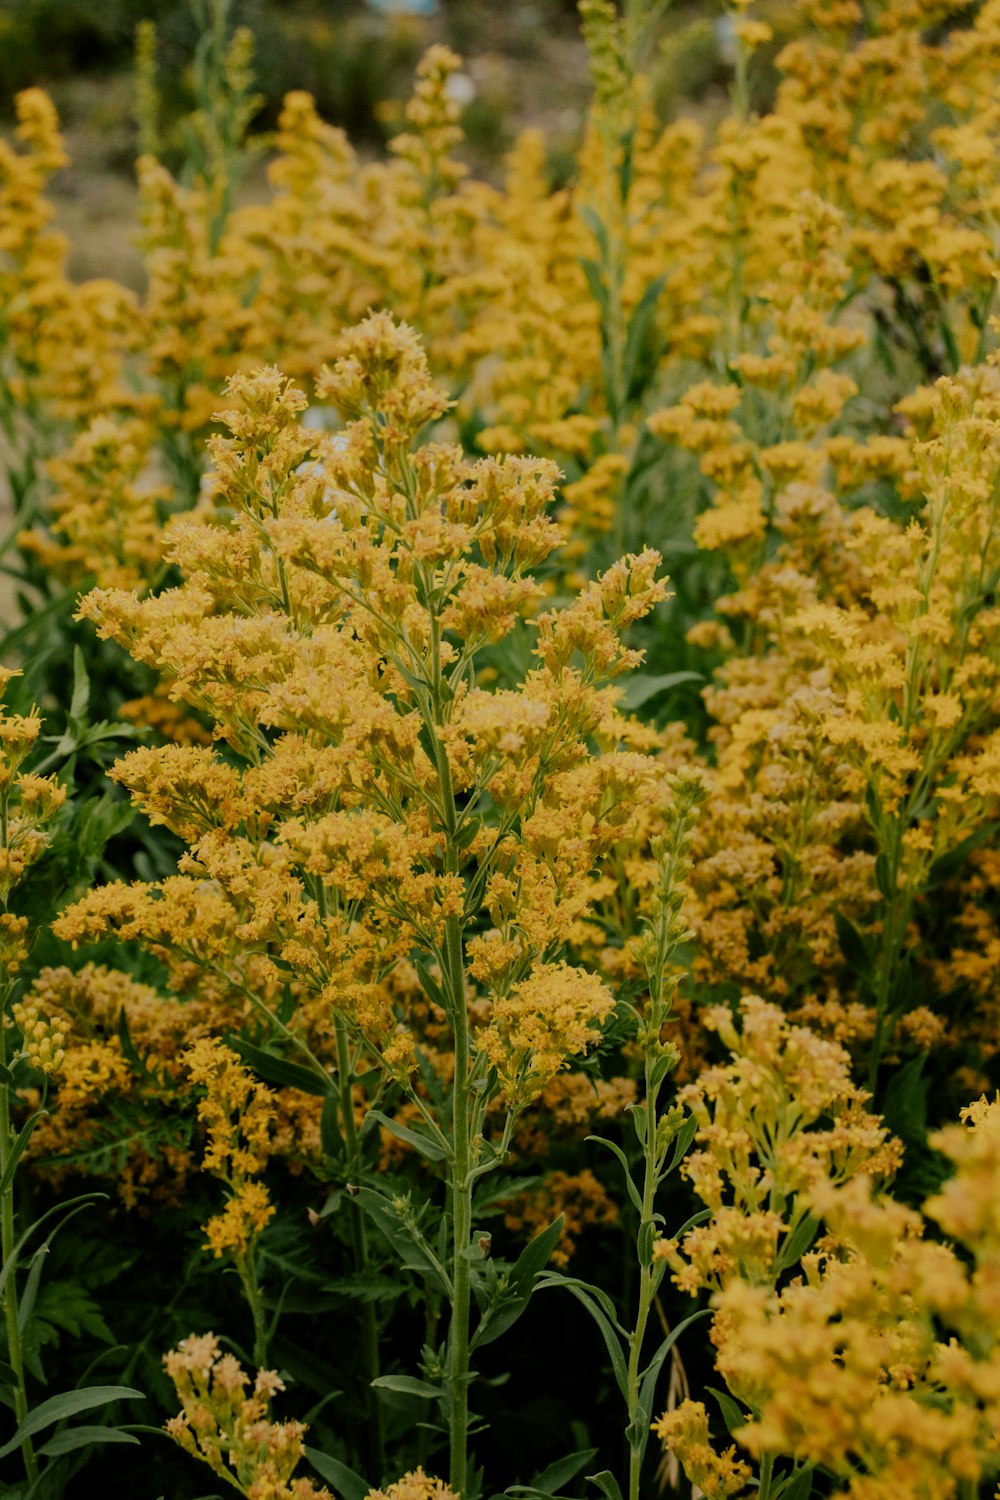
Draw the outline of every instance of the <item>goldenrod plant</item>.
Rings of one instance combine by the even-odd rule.
[[[995,1482],[990,1219],[999,1082],[1000,584],[997,163],[1000,8],[925,0],[728,3],[698,22],[719,85],[693,104],[678,91],[677,21],[653,0],[584,0],[574,45],[593,92],[572,161],[532,126],[487,177],[470,169],[462,106],[480,73],[448,46],[452,13],[396,22],[429,43],[382,150],[352,141],[299,89],[259,129],[253,41],[236,0],[197,0],[188,115],[172,124],[159,58],[172,22],[150,6],[137,36],[140,290],[74,278],[48,190],[66,155],[53,103],[37,87],[20,94],[0,150],[0,461],[12,505],[1,557],[10,582],[5,679],[3,1120],[4,1349],[0,1489],[26,1500],[119,1483],[100,1446],[113,1441],[129,1486],[154,1450],[177,1500],[217,1482],[254,1499],[332,1494],[351,1500],[643,1500],[657,1493],[967,1500]],[[56,1426],[93,1390],[97,1362],[120,1391],[148,1390],[153,1430]]]

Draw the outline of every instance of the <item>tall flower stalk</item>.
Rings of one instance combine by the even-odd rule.
[[[368,1370],[372,1383],[437,1403],[449,1446],[451,1488],[469,1496],[470,1356],[521,1313],[554,1238],[548,1232],[510,1268],[492,1258],[475,1222],[477,1182],[505,1160],[515,1119],[567,1062],[593,1044],[615,1001],[601,978],[569,960],[572,938],[599,892],[600,863],[663,779],[653,759],[631,750],[607,683],[641,659],[621,644],[621,633],[664,596],[653,551],[619,561],[564,608],[535,615],[543,591],[531,574],[558,546],[561,532],[546,514],[557,476],[551,462],[509,457],[469,461],[460,449],[420,439],[450,403],[431,382],[416,336],[383,314],[346,333],[319,390],[347,423],[331,435],[298,424],[306,398],[274,369],[234,379],[223,421],[231,434],[210,443],[217,473],[200,515],[173,525],[166,550],[186,581],[155,598],[99,589],[86,598],[82,613],[165,677],[173,695],[210,715],[230,754],[184,745],[136,751],[112,771],[152,820],[166,823],[189,844],[180,875],[158,883],[98,887],[59,920],[59,934],[76,942],[111,931],[146,942],[180,975],[208,973],[268,1027],[306,1087],[339,1099],[344,1174],[358,1209],[452,1309],[444,1351],[425,1351],[419,1380]],[[428,1242],[409,1198],[391,1197],[367,1170],[355,1116],[355,1081],[374,1067],[413,1113],[413,1128],[364,1103],[380,1125],[428,1160],[444,1186],[445,1239]],[[419,977],[419,998],[449,1034],[438,1080],[419,1024],[390,982],[405,967]],[[537,665],[520,675],[505,657],[502,643],[529,618]],[[484,687],[485,655],[502,685]],[[244,1046],[244,1056],[266,1069],[267,1055]]]

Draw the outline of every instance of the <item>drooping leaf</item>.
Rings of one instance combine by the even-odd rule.
[[[110,1385],[93,1387],[67,1392],[50,1398],[31,1411],[6,1445],[0,1448],[0,1458],[4,1458],[17,1449],[25,1438],[31,1436],[58,1422],[88,1410],[107,1405],[114,1401],[130,1399],[145,1399],[143,1392],[127,1386]]]
[[[40,1456],[55,1458],[82,1448],[104,1444],[129,1444],[138,1445],[139,1441],[132,1433],[112,1427],[92,1425],[67,1428],[46,1441],[37,1451]]]

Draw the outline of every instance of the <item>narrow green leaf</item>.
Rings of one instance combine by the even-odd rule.
[[[647,1123],[647,1109],[645,1105],[633,1105],[629,1111],[638,1141],[641,1147],[645,1150]]]
[[[593,260],[584,257],[580,259],[580,264],[585,276],[591,294],[603,314],[606,314],[608,303],[608,296],[599,267]]]
[[[729,1434],[734,1436],[747,1422],[747,1416],[744,1410],[729,1393],[710,1387],[705,1387],[715,1399],[718,1404]]]
[[[452,1297],[451,1281],[442,1273],[442,1267],[435,1264],[428,1249],[414,1233],[405,1226],[384,1196],[369,1187],[360,1187],[356,1200],[375,1223],[397,1254],[404,1269],[413,1269],[434,1283],[447,1299]]]
[[[553,1463],[534,1476],[530,1482],[530,1487],[538,1491],[550,1493],[565,1485],[588,1464],[598,1451],[595,1447],[576,1451]]]
[[[442,1393],[440,1388],[418,1378],[402,1375],[389,1375],[376,1378],[370,1383],[374,1388],[385,1389],[399,1394],[415,1396],[424,1399],[439,1399]]]
[[[346,1464],[306,1445],[304,1449],[306,1459],[321,1477],[332,1485],[341,1500],[364,1500],[373,1487]]]
[[[12,1147],[5,1170],[0,1180],[0,1198],[4,1195],[12,1184],[18,1162],[30,1140],[32,1134],[40,1120],[48,1115],[48,1110],[36,1110],[25,1122],[17,1136]]]
[[[808,1465],[797,1471],[793,1471],[780,1485],[774,1492],[778,1500],[809,1500],[812,1493],[812,1478],[814,1466]]]
[[[661,274],[647,287],[633,313],[629,326],[623,358],[623,378],[627,396],[634,398],[639,392],[636,387],[642,357],[648,346],[650,333],[653,327],[656,306],[667,277]]]
[[[19,1261],[20,1255],[24,1247],[33,1234],[48,1220],[60,1214],[65,1216],[56,1224],[45,1241],[45,1245],[50,1244],[55,1235],[78,1213],[91,1204],[107,1197],[105,1193],[88,1193],[54,1206],[45,1213],[25,1230],[0,1268],[0,1296],[2,1296],[7,1281]]]
[[[632,1177],[628,1161],[623,1150],[615,1143],[603,1137],[597,1136],[587,1136],[586,1140],[606,1147],[614,1155],[621,1165],[627,1191],[632,1204],[638,1213],[642,1214],[642,1198]]]
[[[447,1012],[448,1008],[444,993],[440,986],[430,973],[426,965],[421,960],[415,960],[414,966],[424,993],[430,1002]]]
[[[871,970],[871,958],[867,945],[855,926],[842,912],[834,912],[834,918],[839,944],[845,961],[854,974],[860,978],[869,977]]]
[[[340,1102],[335,1094],[330,1094],[324,1100],[321,1113],[320,1126],[321,1143],[324,1155],[327,1159],[337,1159],[344,1153],[344,1145],[340,1125]]]
[[[993,821],[982,825],[952,848],[941,855],[931,863],[925,889],[932,890],[946,883],[955,877],[959,872],[971,853],[982,844],[993,837],[1000,829],[1000,823]]]
[[[797,1264],[813,1243],[819,1228],[819,1220],[811,1215],[806,1215],[787,1238],[780,1250],[778,1263],[780,1269],[787,1270]]]
[[[645,1453],[650,1431],[657,1382],[667,1357],[680,1337],[691,1324],[710,1315],[710,1309],[699,1309],[677,1324],[662,1341],[642,1375],[640,1383],[636,1423],[637,1430],[634,1442],[635,1447],[640,1456]]]
[[[334,1092],[335,1085],[332,1078],[323,1079],[317,1071],[289,1062],[282,1057],[264,1050],[231,1034],[224,1039],[262,1079],[279,1087],[291,1087],[313,1096],[324,1097]]]
[[[445,1147],[424,1133],[407,1127],[376,1109],[370,1109],[367,1115],[388,1130],[393,1136],[407,1144],[431,1161],[442,1161],[449,1155]]]
[[[673,1152],[667,1169],[668,1173],[674,1171],[686,1154],[698,1131],[698,1121],[692,1114],[683,1123],[674,1142]]]
[[[16,1450],[24,1439],[59,1421],[117,1400],[132,1399],[145,1399],[144,1393],[131,1387],[112,1385],[92,1387],[64,1393],[48,1399],[31,1412],[7,1444],[0,1448],[0,1458],[4,1458]]]
[[[481,826],[481,821],[476,818],[469,818],[457,831],[453,841],[456,848],[462,850],[468,847],[479,833]]]
[[[597,212],[589,205],[581,205],[579,211],[580,217],[597,242],[601,256],[606,261],[610,254],[610,244],[607,227]]]
[[[78,645],[74,646],[73,659],[74,675],[72,695],[68,716],[71,723],[81,727],[85,721],[90,701],[90,684],[82,651]]]
[[[581,1284],[570,1278],[550,1276],[541,1286],[560,1285],[570,1292],[587,1310],[596,1324],[607,1349],[616,1383],[623,1398],[627,1399],[628,1381],[627,1368],[621,1342],[612,1323],[595,1299]]]
[[[596,1485],[607,1500],[623,1500],[622,1493],[615,1477],[611,1471],[605,1470],[593,1475],[586,1476],[588,1480]]]
[[[881,1109],[883,1120],[888,1129],[908,1146],[924,1143],[927,1130],[928,1097],[930,1080],[923,1076],[927,1055],[922,1054],[911,1059],[893,1073],[886,1088]]]
[[[40,1456],[55,1458],[82,1448],[102,1444],[139,1444],[139,1440],[129,1432],[111,1427],[93,1425],[75,1427],[70,1427],[56,1434],[36,1450]]]
[[[560,1215],[554,1221],[532,1239],[519,1254],[510,1274],[510,1283],[521,1288],[532,1286],[536,1275],[544,1269],[563,1231],[564,1225],[564,1216]]]

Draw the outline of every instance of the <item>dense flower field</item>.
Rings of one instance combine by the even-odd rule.
[[[457,56],[433,46],[386,157],[362,158],[302,92],[286,97],[261,197],[239,189],[254,143],[254,43],[218,3],[197,53],[181,163],[160,151],[155,32],[140,27],[137,52],[144,291],[70,279],[46,192],[64,157],[54,105],[36,88],[18,96],[16,138],[0,143],[0,452],[13,512],[2,557],[12,583],[0,722],[0,1296],[0,1493],[24,1500],[241,1494],[249,1500],[550,1500],[665,1496],[962,1500],[994,1495],[1000,1470],[1000,718],[1000,2],[804,0],[763,20],[737,0],[722,19],[734,54],[730,108],[704,125],[653,108],[653,0],[580,0],[594,95],[573,177],[553,186],[542,136],[523,135],[494,183],[463,167]]]

